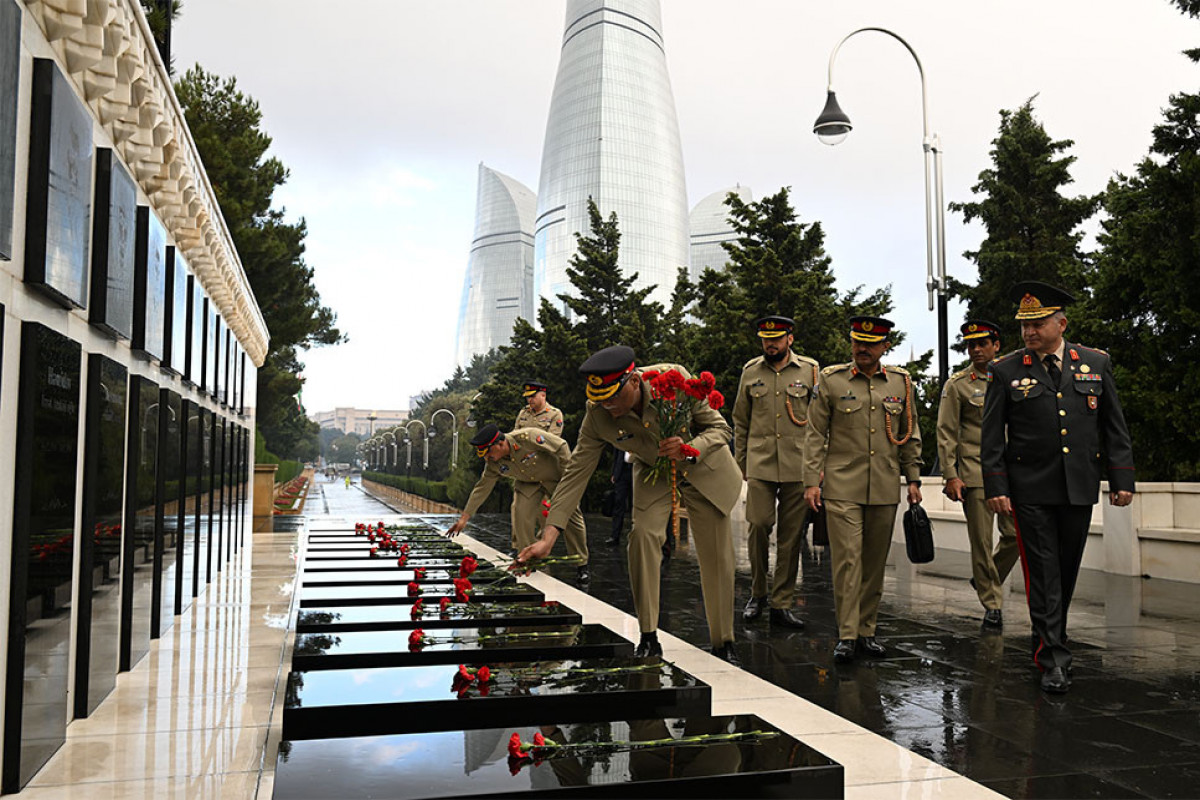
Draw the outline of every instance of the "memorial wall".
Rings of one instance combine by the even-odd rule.
[[[0,471],[0,594],[2,757],[0,792],[19,792],[62,744],[72,720],[89,716],[114,688],[118,672],[136,665],[246,542],[257,364],[265,357],[268,334],[137,0],[90,0],[86,3],[0,0],[0,458],[8,468]]]

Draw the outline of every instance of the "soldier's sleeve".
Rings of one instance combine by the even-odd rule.
[[[732,413],[734,432],[734,454],[737,465],[744,474],[746,470],[748,437],[751,403],[746,384],[746,371],[742,372]]]
[[[556,434],[561,434],[563,429],[564,419],[563,413],[559,410],[557,410],[552,417],[550,421],[550,431]]]
[[[1111,370],[1111,361],[1107,357],[1102,370],[1103,382],[1103,392],[1099,413],[1099,428],[1102,446],[1107,462],[1107,475],[1111,491],[1135,491],[1135,475],[1131,439],[1119,400],[1115,383]]]
[[[820,476],[825,466],[826,446],[830,417],[830,405],[828,391],[828,375],[818,383],[816,394],[808,405],[806,430],[804,439],[803,454],[804,465],[803,478],[806,489],[820,485]]]
[[[959,442],[961,403],[959,396],[953,384],[953,378],[949,378],[944,386],[939,405],[937,424],[937,446],[940,459],[943,478],[946,482],[960,477],[957,468],[957,458]]]
[[[499,477],[499,471],[494,462],[487,462],[480,478],[475,485],[464,509],[463,513],[469,516],[473,516],[490,495]]]
[[[898,459],[901,472],[906,482],[918,481],[920,477],[920,468],[923,462],[921,458],[922,448],[922,440],[917,412],[911,405],[914,400],[911,389],[911,384],[907,386],[905,403],[910,405],[909,409],[912,413],[912,427],[911,434],[906,442],[899,447]]]
[[[577,442],[556,489],[550,500],[550,509],[546,523],[561,530],[565,528],[573,513],[577,509],[588,484],[589,478],[595,470],[607,444],[597,436],[590,414],[586,413],[578,437]]]
[[[688,443],[699,451],[698,461],[702,460],[710,453],[722,447],[727,447],[733,432],[728,424],[720,413],[709,406],[708,401],[696,401],[693,406],[692,419],[693,437]]]
[[[993,376],[986,392],[981,437],[981,462],[986,498],[1010,495],[1005,456],[1008,394],[1007,387],[993,369]]]

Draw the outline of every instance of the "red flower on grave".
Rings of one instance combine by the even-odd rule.
[[[491,675],[489,666],[484,665],[477,670],[476,677],[480,684],[487,684],[490,680]]]
[[[397,567],[401,568],[405,567],[407,559],[405,555],[401,555],[397,560]]]
[[[452,602],[450,597],[442,597],[439,606],[440,613],[445,614]]]
[[[414,569],[414,576],[416,580],[421,580],[425,579],[426,575],[426,569],[418,567]],[[400,560],[404,560],[407,558],[402,556]]]
[[[407,590],[408,596],[419,596],[422,592],[420,585],[414,581],[410,581],[407,586]]]
[[[471,582],[465,578],[456,578],[453,582],[455,589],[456,598],[457,602],[465,603],[469,602],[470,596],[473,590]]]
[[[377,557],[378,553],[378,548],[379,547],[375,546],[370,548],[369,555],[371,557]]]
[[[423,599],[419,598],[411,607],[410,616],[413,619],[417,619],[422,617],[424,613],[424,608]]]
[[[400,551],[406,555],[407,555],[410,549],[410,545],[407,543],[399,545]]]
[[[376,540],[376,536],[374,532],[369,532],[368,537],[369,542],[374,543]]]
[[[478,566],[477,562],[473,557],[468,555],[463,558],[460,564],[460,568],[459,572],[460,578],[468,578],[477,570]]]
[[[546,741],[544,737],[540,732],[535,732],[533,739],[533,747],[543,747]]]
[[[410,651],[416,651],[421,649],[426,644],[424,631],[418,628],[411,632],[408,641]]]
[[[510,738],[508,745],[508,753],[511,758],[522,759],[525,754],[523,748],[525,747],[521,741],[519,733],[514,732]]]

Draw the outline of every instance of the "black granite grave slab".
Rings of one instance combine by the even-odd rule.
[[[300,608],[330,606],[411,605],[420,597],[424,597],[426,605],[438,602],[442,596],[454,596],[455,590],[452,584],[433,583],[421,586],[421,595],[411,596],[396,587],[350,587],[308,588],[302,590]],[[530,601],[542,601],[545,595],[525,584],[519,584],[503,585],[483,584],[475,588],[470,599],[476,603]]]
[[[397,569],[396,561],[398,554],[388,554],[365,559],[358,558],[338,559],[305,559],[304,572],[317,574],[332,572],[351,571],[363,573],[386,572]],[[419,566],[428,569],[453,569],[457,572],[462,558],[432,557],[419,557],[409,555],[405,566],[411,568]],[[479,571],[486,569],[487,562],[478,559]]]
[[[89,312],[89,322],[113,336],[126,339],[131,338],[133,323],[133,288],[136,251],[136,223],[137,189],[131,177],[110,149],[98,148],[96,152],[96,179],[93,218]]]
[[[621,720],[634,716],[672,717],[711,713],[711,688],[669,663],[656,659],[625,659],[569,660],[509,664],[489,663],[487,680],[481,683],[480,668],[471,668],[464,677],[461,666],[450,664],[419,667],[293,672],[289,676],[283,720],[283,738],[291,740],[361,736],[499,726],[533,725],[547,719],[571,719],[577,722]]]
[[[305,587],[396,586],[405,586],[412,581],[421,584],[443,584],[449,579],[458,577],[459,571],[457,567],[426,568],[424,577],[418,577],[413,569],[399,568],[393,562],[391,571],[367,570],[324,572],[311,575],[305,573],[302,584]],[[488,569],[490,570],[478,570],[470,575],[471,584],[511,584],[516,582],[513,574],[502,570]]]
[[[332,669],[415,666],[437,664],[486,664],[511,661],[522,662],[572,658],[610,658],[633,656],[633,645],[603,626],[586,624],[545,630],[522,627],[511,631],[500,628],[471,628],[464,630],[432,630],[426,633],[426,644],[418,647],[410,644],[412,635],[418,631],[395,631],[348,632],[339,634],[297,634],[293,655],[293,669],[297,671]]]
[[[366,537],[360,537],[356,541],[350,540],[342,542],[310,543],[305,547],[308,553],[335,554],[339,552],[350,554],[366,554],[375,543],[370,542]],[[444,555],[451,555],[458,554],[462,556],[472,554],[465,547],[448,542],[441,543],[416,543],[410,544],[409,554]]]
[[[0,259],[10,260],[13,250],[14,193],[16,157],[16,139],[20,77],[22,12],[15,0],[0,0]]]
[[[273,790],[277,800],[300,800],[335,797],[345,800],[372,797],[408,798],[552,797],[691,798],[842,798],[844,778],[842,766],[753,715],[597,723],[544,722],[539,726],[503,727],[464,731],[281,742]],[[580,748],[573,753],[540,761],[509,759],[508,744],[513,733],[528,743],[537,732],[555,741]],[[757,737],[688,745],[670,744],[661,740],[698,736],[744,735],[759,732]]]
[[[415,619],[411,614],[411,607],[393,605],[303,609],[299,611],[296,628],[298,633],[328,633],[346,631],[433,629],[484,627],[557,626],[578,625],[582,623],[582,615],[566,606],[550,601],[477,604],[451,604],[443,614],[435,604],[430,604],[430,611]]]

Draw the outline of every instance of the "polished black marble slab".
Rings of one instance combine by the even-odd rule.
[[[633,656],[633,645],[603,626],[586,624],[543,629],[530,626],[510,630],[499,628],[471,628],[427,631],[424,646],[413,646],[410,639],[417,631],[384,631],[348,632],[337,634],[297,634],[292,665],[295,671],[442,664],[485,664],[503,661],[530,661],[571,658],[612,658]]]
[[[22,12],[15,0],[0,0],[0,259],[9,260],[13,253],[14,190],[15,185],[16,147],[20,77]]]
[[[274,797],[283,800],[336,797],[348,800],[371,797],[414,798],[543,797],[700,798],[843,798],[843,768],[822,754],[772,727],[756,716],[737,716],[578,723],[546,720],[539,726],[512,726],[461,731],[281,742],[275,775]],[[569,755],[540,761],[509,759],[508,746],[513,732],[528,743],[536,732],[563,744],[601,743]],[[688,745],[657,744],[663,739],[765,732],[769,737]],[[656,742],[636,749],[610,742]]]
[[[444,583],[450,579],[460,577],[457,565],[450,567],[426,567],[424,577],[418,577],[413,569],[398,567],[393,563],[391,572],[375,570],[327,572],[312,574],[305,573],[301,584],[306,587],[397,586],[406,586],[410,581],[422,584]],[[477,571],[468,576],[473,584],[508,584],[515,583],[514,575],[506,571],[490,569]]]
[[[309,553],[332,554],[339,553],[368,555],[371,548],[377,544],[363,538],[354,541],[321,543],[308,543],[305,550]],[[409,554],[440,555],[448,556],[453,555],[463,556],[471,555],[470,551],[459,545],[444,542],[442,543],[412,543],[409,550]],[[380,552],[385,552],[384,548],[380,547]]]
[[[290,740],[391,734],[494,726],[533,725],[547,719],[571,719],[579,722],[624,719],[634,716],[684,716],[711,713],[711,687],[669,663],[656,659],[623,658],[502,663],[488,662],[489,678],[481,684],[476,667],[464,677],[458,664],[405,667],[293,672],[289,675],[283,719],[283,738]]]
[[[352,571],[367,574],[377,572],[385,572],[397,569],[397,554],[390,554],[364,559],[359,558],[335,559],[305,559],[304,572],[317,574],[331,572]],[[409,556],[406,562],[406,568],[422,567],[428,569],[452,569],[458,571],[462,558]],[[486,569],[489,562],[476,560],[480,571]]]
[[[297,633],[327,633],[345,631],[395,630],[485,627],[554,626],[578,625],[582,623],[582,614],[558,603],[544,601],[477,604],[451,604],[444,613],[439,611],[436,602],[430,604],[430,610],[421,617],[413,618],[410,606],[386,605],[301,609],[298,614],[296,628]]]
[[[445,596],[454,596],[455,590],[452,584],[435,583],[422,586],[422,595],[411,596],[396,587],[352,587],[306,588],[302,590],[300,608],[332,606],[411,605],[420,597],[424,598],[426,605],[434,604]],[[470,599],[476,603],[531,601],[540,602],[545,599],[542,593],[524,584],[505,585],[482,584],[474,589]]]

